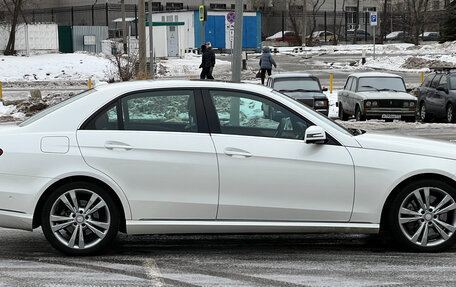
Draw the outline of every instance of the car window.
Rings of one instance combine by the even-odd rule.
[[[450,77],[450,89],[452,90],[456,90],[456,74],[452,74]]]
[[[210,95],[217,113],[221,134],[228,134],[262,137],[269,137],[293,139],[303,139],[305,131],[310,124],[299,116],[284,107],[264,98],[255,95],[238,92],[229,91],[211,90]]]
[[[446,89],[447,87],[447,78],[446,76],[442,76],[438,86],[439,88],[443,88]]]
[[[422,84],[422,87],[429,87],[430,83],[431,83],[433,78],[434,78],[435,74],[431,74],[427,75]]]
[[[436,75],[432,81],[430,87],[433,88],[437,88],[439,83],[442,76],[443,75]]]
[[[311,91],[320,92],[321,90],[320,84],[316,78],[310,78],[312,77],[305,78],[301,77],[298,77],[294,78],[277,78],[274,83],[274,89],[278,91],[289,91],[298,90]]]
[[[399,77],[363,77],[359,79],[358,90],[359,92],[372,91],[389,91],[387,90],[393,91],[406,92],[406,88],[403,79]]]
[[[84,129],[95,130],[116,130],[121,129],[128,130],[151,131],[193,132],[198,132],[196,117],[196,111],[193,91],[189,90],[174,90],[172,91],[148,91],[127,95],[96,114],[85,126]],[[120,120],[118,117],[119,114],[118,107],[121,107],[122,114]]]
[[[351,91],[355,92],[356,90],[357,83],[358,79],[357,78],[353,78],[352,84],[350,88]]]
[[[350,90],[352,84],[353,78],[354,77],[349,77],[345,85],[344,90]]]

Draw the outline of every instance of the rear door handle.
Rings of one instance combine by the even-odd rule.
[[[107,141],[106,143],[105,141],[104,147],[107,149],[112,150],[116,149],[127,150],[127,151],[132,149],[133,148],[129,145],[121,142],[113,141]]]
[[[224,153],[229,156],[237,158],[248,158],[252,156],[252,154],[247,151],[240,149],[228,147],[229,148],[225,148]]]

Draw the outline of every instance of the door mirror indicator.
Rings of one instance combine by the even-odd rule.
[[[306,129],[305,136],[305,143],[308,144],[323,144],[327,142],[327,138],[326,133],[324,129],[318,126],[311,126]]]

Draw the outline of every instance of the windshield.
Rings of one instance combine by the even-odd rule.
[[[358,88],[358,92],[371,91],[391,91],[406,92],[406,88],[402,78],[396,77],[364,77],[359,79]]]
[[[76,95],[66,100],[48,108],[40,112],[19,124],[20,128],[30,124],[43,117],[67,105],[90,94],[96,91],[95,89],[90,89]]]
[[[301,106],[307,111],[307,112],[311,114],[315,117],[329,125],[333,128],[340,132],[351,136],[361,134],[357,131],[352,132],[329,118],[304,105]],[[271,91],[274,93],[278,93],[277,91]],[[279,93],[279,94],[284,95],[280,93]]]
[[[456,90],[456,74],[452,74],[450,77],[450,89],[452,90]]]
[[[278,91],[291,91],[298,90],[311,91],[320,92],[321,90],[319,82],[316,79],[312,78],[287,78],[285,79],[276,79],[274,82],[274,89]]]

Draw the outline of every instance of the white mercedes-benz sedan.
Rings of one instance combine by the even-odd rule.
[[[84,92],[0,133],[0,227],[31,230],[41,226],[45,236],[56,249],[68,254],[89,254],[107,247],[119,231],[130,234],[312,232],[373,233],[385,230],[405,248],[421,251],[441,251],[453,245],[456,239],[456,146],[450,143],[366,133],[358,130],[348,130],[292,99],[268,88],[256,85],[194,81],[142,81],[101,86]],[[275,112],[265,117],[263,110],[266,106]]]

